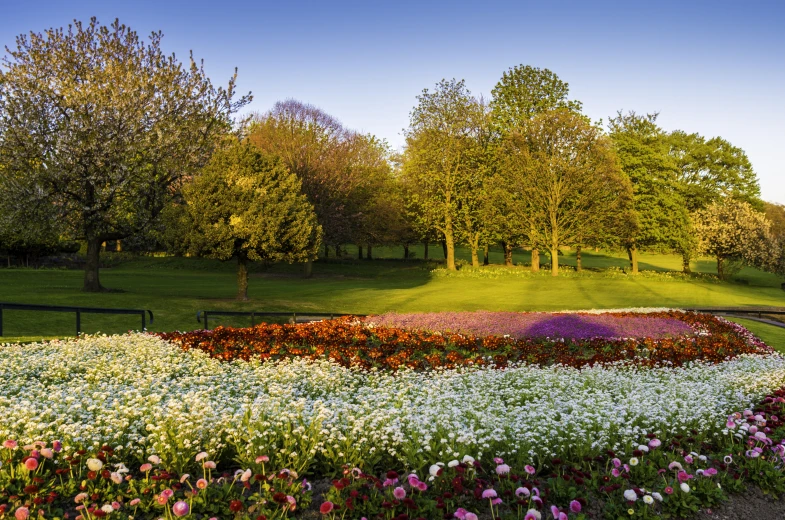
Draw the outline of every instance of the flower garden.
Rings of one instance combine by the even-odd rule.
[[[372,316],[362,320],[346,318],[301,325],[274,325],[154,335],[137,333],[0,347],[0,518],[132,518],[257,519],[306,518],[345,519],[550,519],[687,518],[753,486],[773,495],[785,492],[785,359],[742,327],[713,316],[664,310],[572,314],[454,313]]]

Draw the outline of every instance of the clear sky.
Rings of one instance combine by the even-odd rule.
[[[275,101],[293,97],[319,106],[351,128],[378,135],[397,148],[403,144],[402,132],[417,94],[443,78],[464,78],[472,92],[487,96],[505,69],[521,63],[551,69],[570,84],[572,97],[583,102],[586,113],[594,119],[607,119],[619,109],[661,113],[659,121],[666,130],[681,129],[709,136],[719,135],[746,150],[759,176],[764,200],[785,202],[785,1],[622,1],[484,2],[400,1],[320,2],[247,0],[225,1],[34,1],[0,0],[0,43],[11,46],[17,34],[66,25],[75,18],[87,21],[93,15],[106,24],[117,18],[143,35],[159,29],[164,32],[164,47],[185,60],[192,49],[215,83],[225,83],[236,65],[240,90],[254,92],[253,111],[266,111]]]

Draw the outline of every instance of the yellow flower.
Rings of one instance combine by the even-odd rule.
[[[628,509],[628,514],[632,515],[636,512],[632,509]]]

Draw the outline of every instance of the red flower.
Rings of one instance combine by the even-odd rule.
[[[243,504],[240,500],[235,499],[231,501],[230,502],[229,507],[231,512],[239,512],[243,510],[244,509]]]
[[[327,501],[321,505],[319,510],[321,514],[328,514],[333,511],[334,507],[334,506],[333,502]]]

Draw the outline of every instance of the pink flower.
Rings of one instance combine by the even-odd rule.
[[[488,499],[497,497],[497,492],[493,489],[488,489],[484,491],[483,490],[482,497],[484,499]]]
[[[611,472],[613,477],[617,478],[619,477],[621,473],[620,472],[617,468],[613,468]]]
[[[197,479],[196,486],[199,489],[204,489],[208,487],[208,481],[203,478],[202,478],[198,480]]]
[[[736,424],[732,417],[729,417],[726,423],[726,428],[730,429],[734,429],[736,428]]]
[[[526,465],[524,468],[525,472],[530,475],[534,475],[536,471],[534,467],[530,465]]]
[[[685,462],[688,464],[692,464],[694,461],[693,457],[690,455],[686,455],[684,458]]]
[[[477,515],[471,512],[467,512],[465,518],[465,520],[478,520],[478,519]]]
[[[496,467],[496,472],[498,475],[509,474],[510,470],[510,466],[506,464],[501,464]]]
[[[208,453],[206,452],[200,452],[195,456],[195,460],[196,462],[200,462],[203,460],[208,458]]]
[[[216,463],[212,461],[207,461],[203,463],[203,467],[207,469],[215,469],[216,467]]]
[[[269,462],[269,457],[265,455],[261,455],[256,458],[256,463],[259,464]]]
[[[559,515],[558,520],[568,520],[568,516],[566,513],[562,512]]]
[[[287,503],[288,501],[289,510],[294,511],[296,508],[296,500],[293,496],[287,495],[286,497]]]
[[[558,519],[558,517],[560,513],[560,511],[558,507],[554,505],[552,505],[551,508],[551,512],[553,516],[554,519]]]
[[[616,458],[615,458],[611,460],[611,461],[614,467],[617,468],[621,467],[622,464],[620,459]]]
[[[145,473],[151,471],[152,469],[152,464],[148,463],[147,463],[140,465],[140,471]]]
[[[172,497],[174,493],[172,489],[167,488],[161,492],[162,493],[160,494],[168,499]]]
[[[183,501],[177,501],[172,507],[172,511],[175,516],[180,517],[186,516],[189,512],[190,508],[187,502]]]
[[[250,469],[247,469],[241,474],[240,479],[243,482],[247,482],[252,477],[252,473]]]
[[[495,498],[491,500],[491,504],[493,505],[497,505],[502,503],[502,499],[500,498]]]
[[[129,506],[133,507],[134,506],[138,505],[141,501],[141,499],[137,498],[135,498],[129,502]]]
[[[333,511],[334,507],[333,503],[329,501],[325,501],[327,502],[322,503],[320,507],[320,513],[325,515],[328,514]]]
[[[4,448],[11,449],[16,449],[18,446],[18,442],[14,440],[10,439],[6,439],[3,443]]]
[[[34,458],[33,459],[32,457],[25,460],[25,466],[29,471],[33,471],[37,469],[38,465],[38,461]]]
[[[669,486],[667,486],[664,490],[665,493],[669,495],[671,495],[673,492],[673,488]]]
[[[62,449],[62,445],[61,441],[57,440],[56,439],[53,443],[53,450],[56,452],[60,452]]]
[[[576,500],[572,500],[574,501],[571,501],[569,506],[571,511],[575,513],[580,513],[582,509],[581,503]]]
[[[26,507],[19,507],[15,512],[14,516],[16,520],[27,520],[29,516],[30,513],[28,508]]]
[[[156,500],[159,505],[165,505],[168,501],[167,497],[162,494],[156,497]]]
[[[84,500],[88,498],[88,494],[83,492],[78,494],[77,494],[74,499],[75,504],[76,503],[80,503],[84,501]]]
[[[709,468],[704,471],[704,473],[705,475],[710,477],[715,475],[717,474],[717,470],[714,468]]]
[[[40,454],[44,457],[48,459],[52,459],[54,455],[54,452],[49,448],[45,448],[41,449]]]
[[[524,487],[520,487],[515,490],[515,495],[518,497],[524,496],[529,497],[530,493],[528,489]]]
[[[119,502],[115,501],[114,500],[111,504],[111,505],[114,510],[118,510],[121,508],[121,504]]]
[[[496,457],[492,460],[498,465],[499,464],[503,464],[504,462],[502,458]]]
[[[157,455],[152,455],[148,457],[148,461],[153,464],[160,464],[161,460]]]
[[[648,444],[648,445],[651,449],[655,449],[661,446],[662,442],[658,439],[654,438],[656,439],[651,439]]]
[[[396,499],[401,500],[406,497],[406,492],[404,488],[399,486],[400,487],[396,487],[393,491],[393,495]]]
[[[532,509],[528,510],[524,518],[524,520],[540,520],[541,516],[539,512],[535,509]]]
[[[398,479],[396,478],[392,479],[388,478],[383,482],[383,487],[389,487],[394,485],[398,483]]]
[[[428,488],[427,484],[424,482],[421,481],[417,483],[417,489],[422,492],[426,491]]]
[[[458,508],[455,512],[453,516],[458,519],[461,520],[465,520],[467,512],[464,508]]]

